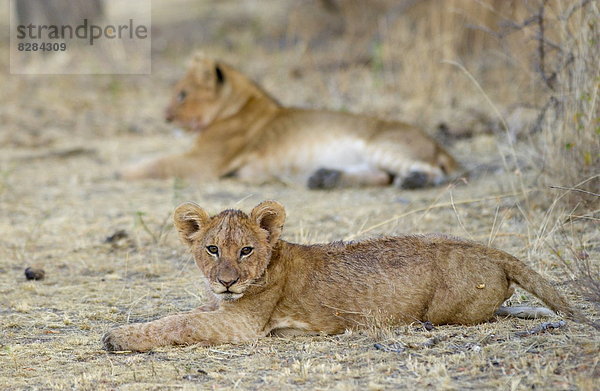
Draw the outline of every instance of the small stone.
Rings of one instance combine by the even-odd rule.
[[[109,236],[105,239],[105,243],[114,243],[119,241],[122,239],[128,238],[128,233],[124,230],[119,230]]]
[[[577,253],[576,257],[581,260],[587,260],[589,257],[589,253],[588,253],[584,250],[582,250]]]
[[[201,369],[197,369],[197,374],[188,374],[183,376],[182,378],[183,380],[194,381],[202,380],[203,377],[208,375],[209,374],[205,371]]]
[[[106,274],[102,279],[103,281],[110,280],[120,280],[123,278],[120,274],[116,273],[113,272],[113,273]]]
[[[423,323],[423,327],[428,331],[431,331],[435,329],[434,325],[429,321],[427,321]]]
[[[484,289],[486,285],[482,283],[478,285],[477,284],[477,289]]]
[[[45,271],[43,269],[39,268],[27,267],[25,270],[25,276],[27,280],[40,280],[44,279],[45,275]]]

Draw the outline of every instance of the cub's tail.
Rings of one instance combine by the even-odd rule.
[[[569,303],[557,290],[551,283],[534,270],[515,257],[506,254],[500,262],[506,273],[510,281],[514,282],[527,291],[533,294],[540,299],[549,307],[555,311],[563,314],[574,321],[589,324],[598,329],[600,325],[591,321]]]

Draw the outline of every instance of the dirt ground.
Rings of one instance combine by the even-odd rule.
[[[141,158],[184,150],[191,137],[178,134],[162,120],[171,85],[183,72],[186,58],[198,48],[243,69],[285,104],[355,111],[417,123],[436,136],[436,124],[460,120],[457,108],[426,105],[398,81],[385,79],[392,71],[379,72],[376,66],[344,57],[343,41],[307,41],[292,34],[285,18],[292,2],[270,2],[269,8],[256,1],[191,2],[181,0],[153,2],[153,73],[149,76],[10,76],[6,56],[0,58],[0,329],[0,389],[144,390],[149,389],[432,389],[597,389],[600,372],[600,334],[588,326],[567,321],[564,327],[529,335],[522,334],[548,320],[501,319],[477,326],[437,326],[429,331],[419,324],[378,328],[332,336],[263,339],[247,345],[169,347],[142,354],[110,354],[102,350],[100,338],[109,328],[129,322],[145,321],[193,308],[201,304],[199,272],[172,228],[171,213],[180,202],[193,200],[213,213],[230,207],[248,210],[264,199],[275,199],[285,204],[288,214],[283,239],[305,243],[365,238],[383,234],[443,232],[487,243],[516,255],[554,282],[580,308],[593,317],[592,307],[565,282],[571,277],[554,251],[571,260],[569,249],[578,249],[597,266],[600,259],[600,238],[596,219],[565,221],[548,200],[550,190],[541,186],[531,139],[510,143],[502,134],[476,130],[471,138],[444,140],[463,166],[474,169],[472,178],[449,186],[411,191],[389,188],[315,192],[279,184],[252,187],[229,179],[210,184],[171,179],[125,182],[114,178],[117,168]],[[467,102],[461,107],[482,107],[484,99],[473,91],[450,91],[451,99]],[[530,294],[518,290],[509,304],[541,304]],[[45,269],[44,280],[27,281],[23,271],[30,266]],[[7,53],[6,39],[2,39],[0,50]],[[482,120],[478,127],[492,126]]]

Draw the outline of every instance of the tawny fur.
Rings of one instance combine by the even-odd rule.
[[[283,107],[247,77],[230,66],[199,55],[194,58],[186,75],[177,83],[172,101],[167,110],[166,119],[198,134],[192,149],[184,153],[125,168],[120,175],[126,179],[184,177],[207,181],[233,175],[243,181],[258,184],[271,181],[291,182],[306,185],[311,177],[311,188],[387,185],[393,182],[399,186],[416,187],[439,184],[457,171],[457,163],[439,144],[420,129],[403,123],[385,121],[365,116],[322,110],[308,110]],[[334,170],[339,174],[332,183],[314,176],[319,169]]]
[[[385,321],[387,325],[429,321],[435,324],[476,324],[491,319],[498,308],[513,292],[514,282],[538,297],[551,308],[571,317],[577,317],[577,313],[547,280],[519,260],[504,252],[475,243],[441,235],[413,235],[382,238],[353,243],[334,242],[329,244],[309,245],[294,244],[279,239],[285,218],[284,208],[275,201],[265,201],[254,208],[249,216],[238,210],[226,210],[212,218],[196,204],[186,202],[175,210],[174,221],[182,239],[190,248],[196,262],[205,277],[209,303],[194,311],[166,317],[152,322],[126,325],[110,331],[103,338],[105,349],[145,351],[162,345],[243,343],[272,334],[288,335],[321,333],[334,334],[374,324],[374,320]],[[252,248],[251,254],[243,255],[246,248]]]

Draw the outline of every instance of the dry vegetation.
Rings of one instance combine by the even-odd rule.
[[[598,1],[374,1],[270,1],[154,1],[152,76],[10,76],[7,55],[0,56],[0,269],[0,387],[4,389],[385,389],[389,388],[504,389],[596,389],[600,371],[600,335],[590,327],[570,322],[564,327],[531,335],[518,334],[542,323],[509,318],[474,327],[417,325],[392,327],[374,321],[372,330],[342,335],[285,339],[272,338],[241,346],[163,348],[147,354],[108,354],[100,349],[100,336],[112,325],[152,319],[198,306],[199,274],[172,229],[169,216],[177,203],[192,199],[214,213],[226,207],[249,208],[263,199],[279,199],[290,213],[283,237],[289,240],[308,242],[361,238],[385,233],[441,231],[488,243],[513,253],[559,284],[572,301],[592,318],[598,318],[600,151]],[[471,173],[471,178],[452,186],[410,192],[393,189],[346,190],[322,193],[278,185],[249,187],[230,180],[204,184],[173,180],[124,183],[112,177],[117,167],[136,158],[181,150],[190,140],[174,136],[161,119],[170,85],[182,73],[185,60],[194,49],[201,49],[245,70],[285,104],[347,110],[414,122],[441,138]],[[42,267],[46,273],[44,281],[26,281],[23,272],[27,266]],[[540,303],[522,290],[511,299],[511,304]],[[7,53],[6,28],[1,28],[0,52]]]

